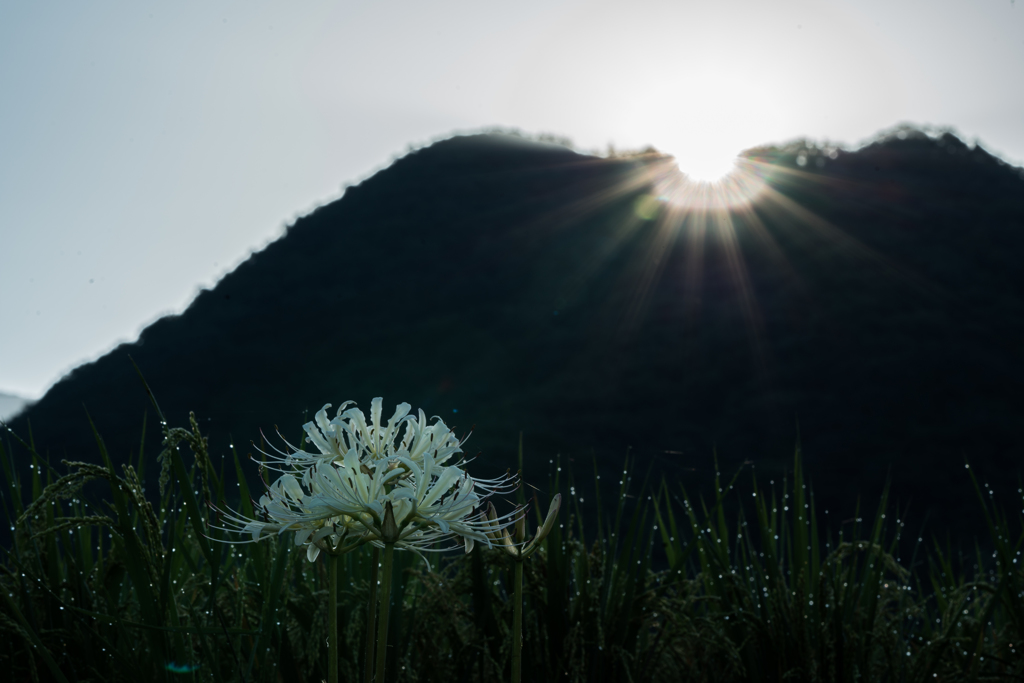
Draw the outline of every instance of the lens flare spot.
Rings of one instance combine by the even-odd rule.
[[[634,205],[634,211],[637,216],[643,220],[648,221],[652,220],[657,217],[660,211],[662,203],[658,197],[648,194],[644,194],[637,199]]]

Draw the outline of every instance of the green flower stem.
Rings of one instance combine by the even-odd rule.
[[[374,634],[377,605],[378,580],[380,557],[380,550],[375,545],[372,550],[370,589],[368,607],[364,664],[364,683],[371,683],[373,675],[374,653],[375,638]]]
[[[523,575],[523,558],[519,557],[515,563],[515,570],[514,591],[515,595],[514,612],[513,637],[512,668],[512,682],[517,683],[521,682],[522,648]]]
[[[338,556],[332,553],[329,557],[329,609],[328,614],[329,636],[329,668],[328,683],[338,683],[338,651],[339,647],[338,638],[337,613],[337,574]]]
[[[392,566],[394,543],[385,543],[383,570],[381,581],[380,616],[378,622],[378,630],[376,654],[376,670],[375,683],[384,683],[387,652],[387,642],[391,586],[392,580]]]

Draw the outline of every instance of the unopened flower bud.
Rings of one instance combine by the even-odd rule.
[[[560,507],[561,493],[556,493],[549,507],[548,513],[542,527],[538,528],[535,538],[532,541],[539,542],[545,538],[550,532],[553,527],[555,521]]]
[[[520,507],[517,506],[517,516],[515,524],[515,539],[517,543],[522,544],[525,540],[526,533],[525,514]]]
[[[521,549],[521,557],[525,557],[533,553],[536,549],[541,541],[549,534],[553,527],[560,507],[561,496],[560,493],[554,496],[549,507],[549,510],[543,525],[539,527],[535,536],[526,547]]]
[[[518,557],[520,553],[520,549],[514,544],[508,533],[507,529],[502,529],[501,533],[502,535],[501,539],[507,552],[511,553],[513,556]]]
[[[490,529],[486,532],[488,537],[492,540],[497,542],[501,542],[501,529],[496,510],[492,502],[488,500],[486,515]]]

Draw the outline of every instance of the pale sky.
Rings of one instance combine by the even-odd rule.
[[[165,313],[182,311],[201,288],[210,286],[249,255],[282,234],[285,226],[408,151],[456,132],[498,126],[567,136],[582,150],[651,145],[676,156],[682,170],[698,177],[720,174],[743,147],[807,137],[852,147],[901,122],[950,128],[1017,166],[1024,160],[1024,10],[1009,0],[740,0],[589,2],[581,0],[325,2],[66,2],[0,3],[0,391],[35,399],[75,365],[97,358]]]

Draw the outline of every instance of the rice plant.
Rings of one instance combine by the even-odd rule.
[[[778,488],[763,488],[754,476],[744,490],[739,471],[727,484],[716,474],[713,500],[694,499],[670,480],[633,482],[634,462],[626,461],[621,479],[609,488],[595,474],[592,492],[575,481],[578,473],[556,464],[543,486],[532,472],[522,476],[540,488],[520,488],[515,497],[539,527],[556,493],[564,501],[550,532],[523,563],[498,546],[423,560],[410,553],[395,553],[386,670],[389,681],[509,681],[513,675],[517,565],[523,585],[521,680],[534,681],[990,681],[1024,679],[1024,577],[1021,556],[1021,518],[1012,526],[989,488],[972,479],[994,551],[986,558],[976,549],[976,568],[969,576],[938,541],[917,543],[908,568],[896,558],[905,523],[888,509],[885,495],[869,521],[858,510],[850,531],[822,528],[797,450],[792,471]],[[310,563],[287,537],[248,546],[218,544],[217,509],[240,502],[239,513],[255,514],[237,451],[221,461],[235,467],[238,493],[225,491],[225,465],[217,469],[194,417],[186,428],[162,424],[161,483],[157,504],[142,489],[147,460],[143,450],[118,469],[95,431],[97,462],[69,461],[52,468],[28,441],[12,434],[0,451],[6,485],[1,498],[12,536],[0,559],[0,658],[10,681],[319,681],[327,679],[329,584],[325,563]],[[371,552],[352,552],[338,558],[339,679],[363,680],[376,570]],[[28,477],[19,477],[13,464],[15,454],[32,462]],[[584,494],[599,502],[590,518],[581,513]],[[735,517],[725,511],[733,496]]]

